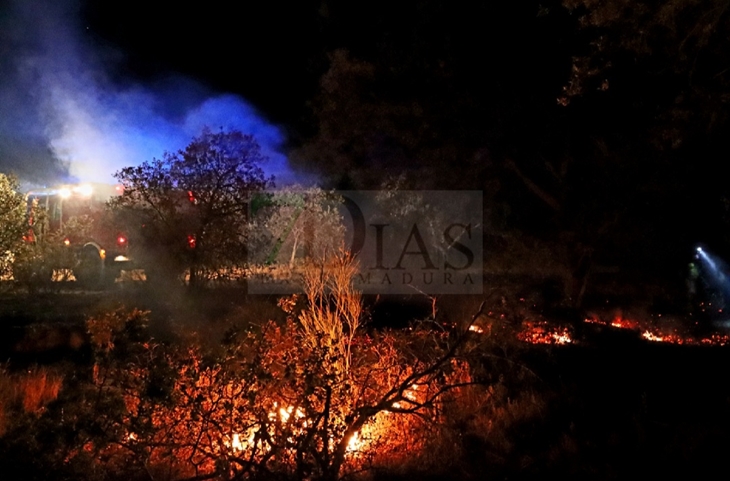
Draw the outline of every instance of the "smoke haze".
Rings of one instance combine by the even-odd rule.
[[[265,170],[285,183],[291,177],[286,158],[281,152],[284,136],[280,129],[270,124],[240,96],[212,92],[203,85],[191,79],[172,74],[151,84],[121,82],[118,67],[123,54],[94,44],[92,37],[80,23],[79,5],[75,1],[17,0],[0,6],[0,172],[14,172],[26,182],[45,184],[76,181],[113,182],[112,174],[123,167],[161,156],[165,152],[181,149],[206,126],[212,128],[237,129],[255,136],[269,160]]]

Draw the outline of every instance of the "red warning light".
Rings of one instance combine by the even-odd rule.
[[[117,240],[117,244],[121,245],[125,245],[127,241],[126,237],[122,236],[118,236]]]
[[[187,238],[188,247],[193,250],[196,246],[196,239],[194,235],[188,235]]]

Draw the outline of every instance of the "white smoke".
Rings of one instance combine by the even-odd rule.
[[[111,80],[119,64],[119,53],[93,45],[89,35],[85,36],[79,24],[78,7],[73,1],[17,0],[11,4],[6,15],[13,52],[0,57],[0,67],[4,72],[0,82],[0,109],[5,117],[0,125],[0,153],[12,136],[20,140],[13,144],[12,154],[22,156],[22,142],[32,143],[24,137],[42,138],[53,159],[65,168],[69,176],[79,181],[113,182],[113,173],[120,169],[182,148],[206,126],[212,128],[237,129],[255,136],[270,161],[264,169],[280,178],[291,176],[286,158],[280,151],[284,140],[281,130],[267,122],[241,97],[230,94],[214,94],[187,78],[172,76],[156,85],[118,85]],[[47,177],[32,169],[52,169],[53,165],[48,159],[38,159],[29,155],[22,169],[28,176]]]

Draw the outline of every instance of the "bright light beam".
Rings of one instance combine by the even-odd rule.
[[[725,272],[726,265],[721,259],[709,254],[701,248],[697,247],[697,256],[702,262],[704,274],[702,274],[710,285],[717,290],[721,297],[720,304],[718,307],[723,307],[724,300],[730,298],[730,283]]]
[[[724,278],[724,276],[719,270],[715,261],[709,257],[707,253],[698,246],[697,250],[702,259],[711,269],[714,275]]]

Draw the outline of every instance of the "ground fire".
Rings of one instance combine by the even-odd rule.
[[[629,319],[619,315],[609,320],[605,320],[595,316],[585,318],[584,323],[612,329],[633,331],[643,339],[654,342],[661,342],[682,345],[724,346],[730,344],[730,335],[716,332],[708,335],[696,336],[677,328],[662,328],[651,322],[643,322],[633,319]],[[524,320],[516,334],[516,338],[523,342],[531,344],[565,345],[576,343],[571,328],[550,322],[546,320]],[[489,335],[490,331],[479,325],[473,325],[468,329],[476,334]]]
[[[678,328],[662,328],[651,322],[642,322],[632,319],[627,319],[621,316],[616,316],[610,321],[605,321],[596,317],[585,318],[585,322],[589,324],[600,325],[618,329],[626,329],[640,333],[642,339],[654,342],[662,342],[683,345],[710,345],[723,346],[730,343],[730,335],[718,333],[714,333],[704,336],[695,336]]]
[[[522,341],[533,344],[569,344],[573,342],[570,331],[567,327],[552,326],[547,321],[525,321],[523,324],[523,329],[517,334],[517,338]]]

